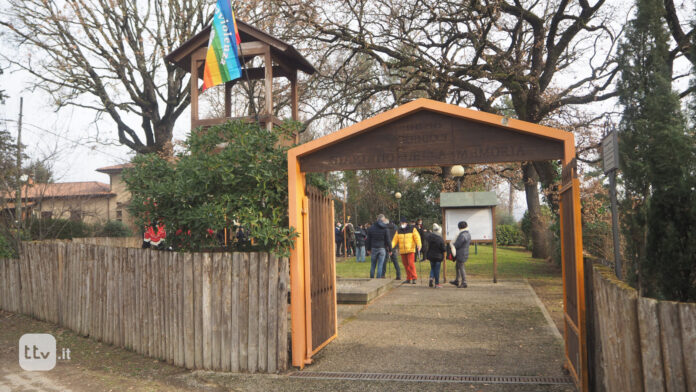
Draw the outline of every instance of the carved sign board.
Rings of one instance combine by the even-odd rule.
[[[603,166],[603,170],[605,174],[617,169],[618,169],[619,165],[618,137],[616,131],[612,131],[601,141],[602,148]]]
[[[306,172],[318,172],[338,170],[357,170],[436,166],[463,164],[529,161],[561,159],[564,151],[562,142],[507,129],[502,125],[498,127],[428,111],[422,110],[321,149],[300,158],[301,171]]]

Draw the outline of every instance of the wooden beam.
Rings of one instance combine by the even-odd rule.
[[[291,115],[293,120],[299,121],[299,107],[298,109],[299,104],[297,76],[297,70],[294,70],[290,76],[291,90],[291,110],[292,114]]]
[[[230,117],[231,115],[231,92],[234,81],[230,81],[225,83],[224,102],[224,113],[225,117]],[[227,238],[225,236],[225,242]]]
[[[272,115],[273,111],[273,87],[272,83],[273,77],[273,70],[271,54],[269,46],[266,46],[264,57],[265,73],[265,113],[268,115]],[[272,130],[273,125],[272,122],[267,122],[265,127],[269,130]]]
[[[492,214],[493,231],[492,235],[493,257],[493,283],[497,283],[497,248],[496,225],[496,206],[491,206]]]
[[[249,79],[254,80],[264,79],[266,76],[266,66],[262,67],[249,68],[246,71],[249,77]],[[283,77],[290,78],[290,74],[282,68],[278,66],[272,66],[272,73],[273,77]],[[243,77],[247,77],[244,74]]]
[[[196,56],[191,56],[191,70],[190,85],[191,107],[191,130],[195,129],[195,125],[199,118],[198,113],[199,108],[198,105],[199,101],[198,86],[198,60]]]
[[[237,79],[229,83],[235,83],[240,80],[246,79],[248,73],[249,80],[256,80],[265,79],[266,75],[265,67],[256,67],[254,68],[242,69],[242,79]],[[275,77],[284,77],[290,79],[290,75],[282,68],[278,66],[273,66],[272,72]],[[203,79],[202,73],[203,63],[199,63],[199,67],[200,69],[198,73],[200,79]]]
[[[223,124],[228,121],[240,120],[247,122],[256,122],[256,117],[252,116],[245,116],[241,117],[232,117],[205,119],[201,119],[194,121],[192,129],[199,127],[208,127]],[[276,117],[267,115],[268,114],[263,114],[258,117],[259,122],[263,124],[269,123],[276,125],[281,125],[282,121]]]
[[[240,48],[241,46],[240,56],[244,57],[245,59],[251,56],[264,55],[266,51],[270,51],[270,46],[260,41],[254,41],[250,42],[245,42],[241,43]]]

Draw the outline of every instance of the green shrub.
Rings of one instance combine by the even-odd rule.
[[[278,146],[279,131],[269,132],[258,125],[237,121],[192,132],[185,142],[185,151],[179,154],[176,161],[168,160],[153,154],[139,155],[133,160],[134,168],[124,171],[124,179],[132,196],[129,209],[139,227],[160,222],[164,223],[167,231],[167,245],[179,250],[197,250],[220,246],[216,233],[225,228],[232,229],[238,223],[247,230],[255,245],[255,250],[271,251],[283,255],[287,255],[296,232],[288,227],[287,150]],[[224,142],[228,143],[223,149],[218,146]]]
[[[532,243],[531,224],[531,219],[528,209],[524,214],[520,222],[520,228],[524,237],[522,245],[528,250],[531,250],[533,245]]]
[[[43,218],[33,218],[26,222],[26,226],[32,240],[57,239],[66,239],[88,237],[93,236],[93,231],[91,227],[82,221],[76,221],[63,219]]]
[[[14,257],[15,253],[14,248],[6,237],[1,234],[0,235],[0,258],[10,258]]]
[[[111,220],[106,222],[103,227],[96,231],[96,237],[129,237],[133,235],[131,229],[121,222],[121,221]]]
[[[517,225],[517,223],[513,215],[511,215],[506,212],[499,212],[501,213],[496,212],[496,221],[498,225]]]
[[[524,245],[524,236],[521,230],[517,225],[509,224],[503,224],[496,227],[496,241],[498,245],[502,245],[506,246],[513,245]]]

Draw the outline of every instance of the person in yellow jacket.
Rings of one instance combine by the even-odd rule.
[[[407,220],[402,218],[397,232],[392,241],[392,248],[399,247],[399,249],[404,267],[406,271],[407,280],[403,283],[409,283],[416,284],[417,277],[415,265],[415,254],[420,251],[422,244],[417,228],[409,225]]]

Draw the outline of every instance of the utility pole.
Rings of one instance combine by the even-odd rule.
[[[16,177],[16,198],[15,213],[17,232],[16,231],[17,252],[19,252],[21,241],[22,215],[21,206],[21,156],[21,138],[22,126],[23,104],[23,98],[20,96],[20,106],[18,124],[17,146],[16,165],[17,172]]]

